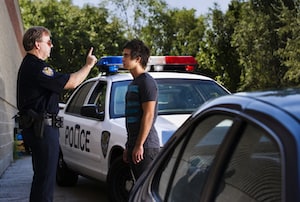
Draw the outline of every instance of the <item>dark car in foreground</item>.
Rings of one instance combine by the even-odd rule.
[[[288,202],[300,201],[300,151],[300,89],[285,89],[287,90],[244,93],[239,93],[214,99],[201,107],[174,133],[152,165],[137,182],[131,192],[130,201],[169,201],[208,202],[212,201],[219,202],[290,201]]]

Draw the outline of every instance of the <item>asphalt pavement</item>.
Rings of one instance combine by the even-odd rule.
[[[29,202],[29,197],[30,191],[32,178],[33,174],[31,160],[31,155],[24,155],[13,161],[7,169],[0,178],[0,202]],[[100,182],[88,179],[80,176],[77,185],[73,187],[62,187],[56,186],[54,196],[54,202],[87,202],[85,201],[94,202],[108,202],[107,192],[105,184]]]

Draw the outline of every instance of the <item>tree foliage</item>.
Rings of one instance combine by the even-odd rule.
[[[147,26],[144,27],[141,32],[141,38],[149,44],[152,48],[152,54],[157,55],[190,55],[195,56],[199,50],[199,42],[203,38],[205,30],[204,22],[203,18],[196,19],[195,14],[195,10],[186,10],[168,9],[167,11],[161,10],[155,13],[152,18],[147,20]],[[160,37],[153,37],[158,36]]]
[[[281,63],[276,51],[285,43],[279,37],[277,31],[281,23],[278,17],[278,12],[282,5],[279,1],[254,0],[244,4],[243,7],[240,21],[235,30],[232,43],[236,48],[239,54],[240,61],[243,67],[241,77],[242,84],[240,86],[241,90],[272,88],[278,88],[282,87],[282,78],[287,68]]]
[[[299,35],[300,29],[300,13],[299,6],[300,2],[298,0],[294,6],[288,5],[283,8],[280,17],[281,21],[284,25],[279,28],[279,36],[283,38],[287,38],[285,47],[280,48],[277,52],[282,62],[287,68],[287,70],[283,78],[284,84],[287,86],[299,86],[300,80],[300,56],[299,58],[300,52],[300,39]]]
[[[19,0],[25,30],[34,25],[43,25],[51,30],[54,46],[49,63],[59,71],[66,72],[72,72],[77,70],[84,64],[87,51],[92,45],[95,49],[95,53],[99,58],[104,55],[120,55],[125,42],[133,38],[141,38],[151,49],[152,55],[190,55],[195,56],[199,64],[197,72],[210,76],[220,82],[233,92],[238,91],[299,86],[300,74],[299,68],[300,64],[299,54],[300,46],[299,27],[300,22],[299,11],[299,0],[232,0],[226,12],[222,11],[216,3],[207,15],[196,16],[196,9],[173,9],[163,0],[107,0],[97,6],[86,5],[82,7],[74,6],[71,0]],[[98,73],[95,68],[90,76],[94,76]]]
[[[241,6],[239,2],[232,2],[226,14],[225,14],[219,9],[217,3],[215,6],[207,17],[208,24],[209,26],[206,31],[204,39],[201,43],[201,48],[197,55],[197,58],[200,64],[200,72],[203,72],[214,78],[224,85],[233,92],[237,89],[240,82],[241,66],[238,60],[238,54],[235,47],[232,46],[232,37],[239,20]]]
[[[113,18],[108,22],[109,13],[107,9],[103,7],[94,7],[87,5],[82,8],[72,5],[71,0],[20,0],[20,6],[25,29],[35,25],[41,25],[47,27],[51,32],[54,45],[49,63],[59,71],[66,72],[73,72],[79,69],[85,62],[86,54],[90,47],[94,47],[94,53],[97,55],[111,55],[120,54],[121,49],[120,44],[125,42],[123,35],[124,30],[121,22],[117,18]],[[94,76],[99,72],[95,71],[90,76]]]

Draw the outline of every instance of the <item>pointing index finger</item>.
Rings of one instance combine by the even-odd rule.
[[[93,47],[91,47],[89,51],[88,55],[91,56],[93,51]]]

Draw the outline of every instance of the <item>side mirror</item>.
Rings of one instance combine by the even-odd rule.
[[[99,119],[101,121],[105,120],[104,119],[104,113],[105,115],[104,111],[100,111],[100,107],[94,104],[87,104],[89,105],[84,105],[81,109],[80,115],[81,114],[83,116]]]

